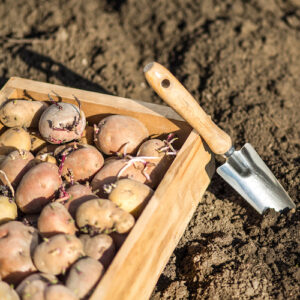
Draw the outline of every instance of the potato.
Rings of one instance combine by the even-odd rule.
[[[76,139],[80,139],[84,129],[86,125],[86,120],[84,112],[74,105],[73,104],[60,102],[53,104],[46,109],[43,113],[40,118],[39,125],[39,129],[40,133],[44,139],[53,144],[59,144],[68,142]]]
[[[12,152],[11,152],[0,165],[0,170],[1,170],[6,173],[7,178],[13,187],[16,188],[24,175],[30,168],[34,166],[35,162],[33,161],[34,157],[29,151],[21,150],[16,150]],[[1,173],[0,175],[0,179],[5,185],[6,183],[6,177],[5,179]]]
[[[0,154],[3,155],[9,154],[11,152],[15,150],[23,150],[30,151],[31,147],[31,139],[29,133],[24,129],[20,127],[14,127],[6,130],[0,137]]]
[[[0,225],[9,221],[14,220],[16,219],[18,214],[17,210],[17,206],[15,202],[11,199],[8,197],[4,196],[0,196]]]
[[[51,163],[43,162],[33,167],[25,174],[20,183],[17,189],[16,194],[16,202],[19,208],[25,213],[36,213],[42,210],[43,206],[54,198],[56,192],[62,184],[61,178],[59,174],[59,170],[57,166]]]
[[[54,275],[43,273],[36,273],[27,277],[20,283],[16,289],[17,292],[20,296],[22,300],[43,300],[44,298],[44,293],[47,288],[50,284],[55,284],[59,281],[57,279]]]
[[[71,216],[75,218],[77,208],[83,203],[89,200],[97,198],[98,197],[94,194],[93,194],[90,186],[79,184],[75,184],[66,190],[66,193],[70,196],[68,200],[65,201],[64,205],[67,209],[69,212]]]
[[[117,153],[125,153],[124,151],[126,150],[126,154],[132,154],[136,153],[139,145],[149,136],[149,132],[143,123],[136,119],[128,116],[120,115],[113,115],[105,118],[99,122],[98,127],[95,128],[94,141],[97,148],[101,150],[104,154],[111,155]]]
[[[108,197],[108,199],[115,203],[119,207],[124,210],[132,214],[136,218],[139,216],[153,194],[153,190],[146,185],[140,182],[130,179],[122,179],[115,182],[111,192]]]
[[[81,139],[80,138],[80,143],[92,145],[94,144],[94,127],[92,126],[86,126],[85,130],[83,132]]]
[[[38,127],[39,119],[43,112],[49,105],[45,102],[39,101],[17,100],[8,100],[5,104],[1,106],[0,113],[0,119],[3,124],[8,127]]]
[[[66,287],[70,289],[73,293],[81,299],[87,296],[91,292],[93,288],[104,274],[104,268],[102,264],[98,261],[90,257],[86,257],[81,259],[74,264],[71,268],[66,280]]]
[[[170,166],[173,160],[174,156],[166,154],[166,151],[159,151],[167,147],[164,141],[157,139],[150,139],[152,140],[145,141],[140,147],[137,153],[137,157],[143,157],[149,164],[145,171],[150,178],[151,183],[149,185],[153,188],[157,186]],[[151,159],[146,157],[158,157],[155,159]]]
[[[20,299],[18,295],[14,289],[8,284],[6,282],[0,281],[0,299],[3,300],[20,300]]]
[[[76,296],[74,294],[71,290],[66,287],[62,285],[53,285],[46,288],[44,295],[44,299],[42,300],[77,300],[80,299]]]
[[[57,202],[53,202],[45,206],[42,211],[38,219],[37,227],[39,232],[42,237],[50,237],[56,234],[60,233],[71,234],[75,234],[77,230],[75,224],[74,220],[67,210],[62,204]]]
[[[31,152],[36,153],[42,149],[47,145],[47,143],[42,137],[38,131],[36,130],[29,129],[29,132],[31,140]]]
[[[84,246],[84,250],[86,255],[101,262],[105,268],[109,268],[108,267],[116,253],[115,245],[114,244],[113,240],[109,235],[105,234],[99,234],[95,236],[91,237],[86,234],[84,234],[79,236],[79,237],[82,242]]]
[[[107,194],[104,189],[104,185],[107,185],[112,183],[119,179],[118,176],[122,171],[120,178],[129,178],[144,183],[148,183],[147,179],[142,172],[144,168],[143,164],[139,162],[135,163],[135,165],[130,163],[127,159],[112,159],[105,163],[104,165],[100,170],[94,177],[91,183],[92,189],[94,191],[98,191],[97,194],[101,197],[107,197]]]
[[[80,257],[84,254],[82,242],[74,235],[58,234],[54,236],[47,239],[36,247],[33,256],[33,260],[36,267],[40,272],[48,273],[53,275],[64,274],[70,265],[72,264]]]
[[[104,159],[102,155],[95,147],[88,145],[83,145],[77,144],[75,149],[70,147],[70,152],[66,154],[66,156],[63,155],[61,159],[61,173],[68,181],[72,180],[77,181],[86,181],[91,179],[100,169],[103,165]],[[64,151],[64,152],[68,152],[69,148]]]
[[[110,201],[105,199],[95,199],[82,203],[77,210],[76,215],[76,222],[79,228],[87,226],[100,233],[106,231],[113,231],[115,230],[119,233],[125,233],[129,231],[133,226],[135,222],[134,217],[130,214],[117,207],[117,205]]]
[[[38,243],[38,234],[36,229],[30,226],[27,226],[17,221],[12,221],[7,223],[0,226],[0,278],[5,281],[9,283],[17,284],[27,276],[36,271],[36,268],[31,260],[31,256],[33,251]]]

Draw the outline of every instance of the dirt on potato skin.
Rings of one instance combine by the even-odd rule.
[[[237,148],[248,142],[252,144],[288,192],[297,205],[296,211],[286,211],[281,214],[269,211],[261,217],[239,197],[222,179],[215,175],[210,186],[157,284],[150,299],[297,299],[300,295],[300,239],[299,176],[300,50],[300,1],[296,0],[241,1],[201,0],[169,1],[165,0],[59,1],[32,0],[24,1],[1,0],[0,5],[0,80],[1,87],[12,75],[158,103],[162,102],[147,85],[142,72],[143,66],[154,59],[169,68],[199,101],[203,107],[222,128],[231,135]]]

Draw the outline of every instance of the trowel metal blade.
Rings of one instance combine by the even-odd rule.
[[[281,185],[266,165],[252,146],[248,142],[238,151],[234,151],[227,159],[226,163],[221,166],[217,169],[217,173],[228,183],[251,205],[260,213],[262,213],[268,208],[273,208],[277,211],[280,211],[286,208],[296,208],[294,203]]]

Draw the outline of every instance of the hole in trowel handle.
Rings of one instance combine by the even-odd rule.
[[[164,88],[168,88],[170,85],[170,81],[168,79],[164,79],[163,81],[162,79],[161,86]]]

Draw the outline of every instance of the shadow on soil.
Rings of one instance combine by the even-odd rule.
[[[47,82],[50,77],[54,77],[58,79],[63,85],[80,89],[83,89],[91,91],[98,92],[106,94],[111,94],[101,86],[88,80],[66,67],[62,64],[48,57],[27,49],[26,48],[22,48],[17,51],[16,55],[20,57],[29,67],[32,67],[47,75]],[[0,82],[1,84],[1,77]]]

